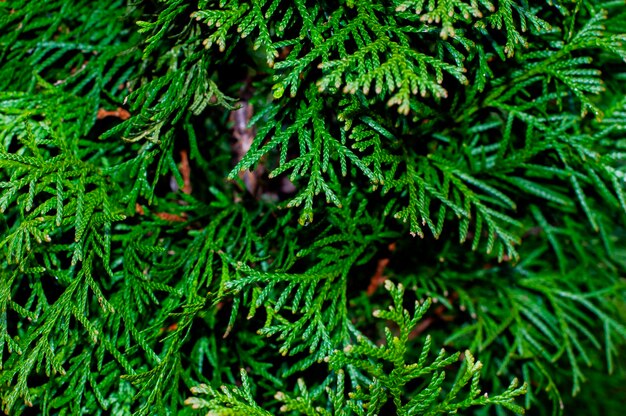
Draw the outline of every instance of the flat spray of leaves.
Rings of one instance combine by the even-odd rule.
[[[494,395],[481,392],[479,386],[481,365],[468,350],[464,352],[464,359],[453,384],[446,391],[441,387],[446,377],[446,370],[458,362],[460,353],[449,355],[443,349],[434,357],[430,356],[432,340],[429,336],[425,337],[417,362],[411,363],[406,361],[407,350],[414,347],[409,337],[431,305],[430,299],[416,304],[413,314],[404,308],[404,287],[387,280],[384,285],[392,297],[393,303],[387,310],[375,310],[374,317],[387,321],[384,344],[378,345],[363,337],[359,337],[356,344],[349,344],[340,351],[336,351],[326,358],[331,374],[324,390],[309,391],[304,380],[299,378],[296,390],[291,394],[278,392],[274,398],[283,404],[280,410],[287,413],[314,416],[347,415],[369,415],[384,414],[383,408],[398,415],[431,415],[455,413],[473,406],[500,405],[518,414],[524,413],[524,409],[513,401],[526,392],[526,385],[519,387],[516,378],[504,392]],[[246,371],[241,371],[242,387],[223,386],[218,390],[206,385],[191,388],[193,393],[202,397],[191,397],[185,401],[194,408],[208,411],[207,415],[229,412],[264,416],[269,414],[255,403]],[[350,377],[350,389],[345,385]],[[388,402],[393,403],[393,407],[388,407]],[[417,383],[418,387],[407,387]]]

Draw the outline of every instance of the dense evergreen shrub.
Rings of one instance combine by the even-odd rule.
[[[620,415],[626,398],[626,229],[626,64],[626,3],[619,1],[575,0],[348,0],[342,1],[212,0],[1,0],[0,11],[0,397],[8,414],[192,414],[423,415],[446,414]]]

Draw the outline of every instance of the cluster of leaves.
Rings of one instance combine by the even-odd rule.
[[[278,414],[435,414],[461,411],[482,414],[575,412],[609,414],[622,410],[612,397],[623,390],[626,335],[625,154],[626,104],[626,7],[622,2],[485,0],[289,1],[274,0],[50,1],[0,1],[0,395],[4,412],[19,414],[29,405],[44,414]],[[446,345],[463,352],[464,363],[457,369],[458,354],[429,356],[431,348]],[[258,188],[252,195],[241,182],[241,170],[257,176]],[[428,310],[429,300],[407,309],[411,299],[431,299],[439,305]],[[479,391],[479,376],[490,391],[501,393],[484,396]],[[385,277],[391,300],[377,289]],[[250,109],[241,126],[239,108]],[[514,401],[524,394],[524,408]]]
[[[498,404],[516,413],[523,413],[524,409],[513,402],[515,397],[526,392],[526,386],[519,387],[516,378],[503,393],[492,397],[487,393],[482,395],[479,386],[481,363],[476,361],[469,351],[465,352],[464,364],[450,390],[442,397],[438,394],[445,378],[445,369],[459,360],[459,353],[448,356],[443,348],[432,363],[428,359],[433,340],[427,336],[416,363],[406,363],[406,357],[411,349],[409,337],[431,304],[429,299],[421,303],[416,302],[414,314],[403,308],[404,288],[387,280],[385,286],[392,296],[393,304],[387,311],[375,310],[374,316],[394,324],[400,333],[395,336],[389,328],[385,326],[385,344],[378,346],[366,338],[358,336],[356,345],[350,343],[341,351],[335,351],[326,359],[332,374],[323,384],[309,391],[303,379],[298,379],[298,387],[293,395],[276,392],[275,399],[283,404],[280,411],[316,416],[334,415],[394,413],[400,415],[431,415],[451,413],[474,406],[482,406]],[[241,370],[242,388],[222,386],[221,391],[205,384],[191,389],[193,393],[207,395],[209,399],[190,397],[186,402],[196,409],[205,409],[215,413],[233,411],[262,416],[269,414],[255,403],[246,371]],[[346,395],[346,371],[351,381],[352,391]],[[469,382],[469,391],[463,400],[458,397]],[[417,380],[421,382],[415,390],[406,385]],[[322,406],[313,406],[314,402],[321,402]],[[328,383],[337,383],[333,389]],[[394,369],[388,371],[386,363]]]

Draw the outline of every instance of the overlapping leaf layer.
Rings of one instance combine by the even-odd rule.
[[[626,376],[626,196],[626,6],[622,1],[414,0],[285,1],[277,0],[46,1],[0,0],[0,396],[6,414],[72,414],[248,414],[366,415],[505,414],[621,414]]]

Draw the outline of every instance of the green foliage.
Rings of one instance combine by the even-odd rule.
[[[626,5],[616,1],[418,0],[357,1],[203,0],[32,2],[0,1],[0,395],[5,413],[22,414],[29,406],[41,414],[349,414],[559,414],[621,414],[626,346],[626,163]],[[382,280],[392,296],[380,296]]]
[[[417,362],[406,363],[405,357],[410,349],[409,336],[430,306],[430,300],[416,304],[413,315],[403,307],[404,288],[387,281],[385,285],[392,295],[394,303],[387,311],[375,310],[374,316],[394,324],[399,334],[394,336],[389,326],[385,327],[385,344],[378,346],[363,337],[357,338],[357,344],[349,344],[341,351],[334,351],[325,361],[329,362],[331,381],[322,384],[336,383],[336,389],[326,388],[328,398],[322,397],[331,407],[314,406],[313,402],[319,400],[321,391],[309,392],[304,381],[299,379],[294,397],[278,391],[275,396],[276,400],[285,403],[280,407],[283,412],[295,411],[300,414],[315,415],[380,414],[387,401],[391,399],[397,415],[429,415],[454,413],[472,406],[483,406],[491,404],[499,404],[516,413],[523,413],[525,409],[513,403],[514,397],[525,393],[526,387],[517,388],[517,380],[513,381],[507,390],[498,396],[490,397],[486,392],[483,396],[478,388],[481,364],[466,350],[464,364],[450,390],[441,398],[442,384],[445,378],[445,368],[459,360],[459,352],[450,356],[442,349],[433,361],[428,360],[432,343],[430,336],[426,338]],[[243,385],[241,389],[222,386],[221,392],[206,385],[191,389],[193,393],[208,395],[210,400],[193,397],[186,401],[195,408],[207,409],[216,414],[244,412],[256,415],[268,414],[254,404],[250,386],[246,373],[243,369],[241,373]],[[406,387],[409,382],[429,377],[415,391]],[[351,391],[346,395],[346,372],[353,378]],[[460,391],[469,384],[470,390],[462,401],[458,398]],[[386,370],[385,362],[394,368],[390,371]]]

